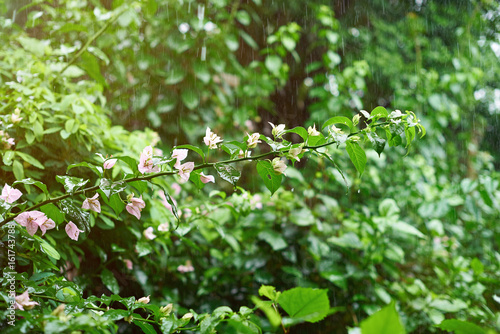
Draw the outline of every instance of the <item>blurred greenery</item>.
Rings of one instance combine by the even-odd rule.
[[[441,1],[424,0],[288,1],[234,0],[189,1],[147,0],[139,1],[111,0],[7,1],[0,3],[0,180],[3,185],[30,178],[18,186],[31,204],[66,193],[54,176],[68,174],[95,183],[102,171],[85,166],[103,165],[96,153],[124,158],[102,176],[111,180],[137,171],[134,159],[149,144],[169,155],[176,144],[202,145],[207,126],[228,142],[255,132],[271,136],[270,122],[288,127],[321,125],[334,115],[348,118],[376,107],[415,111],[428,134],[409,148],[380,146],[376,140],[365,142],[367,161],[362,177],[342,148],[325,148],[335,164],[310,154],[288,168],[281,188],[272,196],[258,175],[255,163],[236,165],[243,173],[235,187],[217,177],[216,184],[175,183],[172,179],[157,179],[158,188],[137,181],[129,190],[147,201],[140,221],[125,213],[119,194],[108,197],[101,193],[102,214],[88,214],[88,228],[77,243],[67,239],[62,223],[83,211],[69,204],[64,213],[52,204],[39,208],[59,226],[42,238],[19,229],[16,247],[17,289],[69,302],[76,297],[85,307],[110,306],[120,309],[90,315],[74,305],[65,310],[74,317],[69,321],[51,314],[57,302],[39,297],[41,317],[24,310],[15,327],[0,325],[4,333],[62,330],[106,333],[160,330],[166,333],[186,327],[189,321],[172,315],[162,328],[134,320],[135,327],[124,321],[135,305],[131,297],[151,296],[150,312],[173,302],[174,314],[192,313],[194,321],[205,322],[203,331],[234,333],[285,332],[279,321],[296,325],[296,333],[435,333],[462,328],[464,333],[500,331],[500,145],[499,134],[500,96],[500,5],[494,0]],[[297,296],[310,287],[315,294],[327,293],[330,303],[318,312],[325,320],[311,323],[316,313],[294,319],[286,300],[260,293],[262,284]],[[163,202],[159,190],[167,191],[176,202],[182,218],[180,225]],[[7,229],[2,227],[1,266],[7,271]],[[7,317],[7,277],[2,277],[1,317]],[[149,241],[142,232],[151,226],[157,238]],[[212,161],[226,157],[224,151],[210,151]],[[275,317],[271,305],[281,305],[283,319]],[[190,161],[202,162],[202,157],[189,152]],[[388,320],[394,329],[377,329]],[[358,128],[365,128],[367,119],[362,115]],[[37,188],[41,180],[49,195]],[[253,154],[267,152],[262,145]]]

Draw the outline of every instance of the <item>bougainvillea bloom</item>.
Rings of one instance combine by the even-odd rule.
[[[205,183],[205,184],[209,182],[215,183],[215,181],[214,176],[210,175],[204,175],[202,171],[200,174],[200,178],[201,182]]]
[[[215,149],[217,148],[217,144],[223,141],[221,138],[211,131],[211,129],[207,127],[206,131],[206,135],[203,139],[205,144],[210,148],[208,149]]]
[[[52,219],[48,219],[48,217],[44,222],[39,225],[40,229],[42,232],[42,237],[46,232],[47,230],[52,229],[55,227],[55,223]]]
[[[97,198],[98,198],[99,194],[97,193],[91,198],[86,198],[82,205],[82,208],[85,209],[89,209],[98,213],[102,212],[101,211],[101,208],[100,203]]]
[[[153,227],[147,227],[143,232],[144,237],[149,240],[152,240],[156,238],[156,234],[155,236]]]
[[[79,236],[79,233],[84,232],[83,230],[79,230],[77,226],[71,221],[66,225],[65,230],[69,238],[73,239],[73,240],[77,241]]]
[[[140,162],[138,166],[138,170],[143,174],[147,172],[159,172],[159,166],[155,166],[154,164],[153,157],[153,150],[151,146],[147,146],[143,151],[141,154],[140,158]]]
[[[282,161],[279,157],[272,159],[272,166],[276,174],[283,174],[287,167],[284,161]]]
[[[183,182],[187,182],[189,180],[190,174],[193,171],[194,167],[194,162],[187,162],[177,167],[179,170],[179,175],[183,181]]]
[[[285,124],[280,124],[276,126],[273,123],[269,122],[268,122],[272,127],[272,135],[277,138],[281,138],[281,137],[285,132]]]
[[[5,184],[2,190],[2,195],[1,193],[0,199],[2,199],[8,203],[12,203],[19,199],[22,195],[21,191],[9,186],[10,185]]]
[[[186,158],[188,153],[188,150],[186,149],[174,149],[172,153],[172,158],[176,159],[176,162],[174,166],[175,168],[179,168],[177,167],[180,166],[180,162]]]
[[[259,141],[260,135],[259,133],[254,133],[251,135],[247,134],[248,136],[247,144],[248,148],[255,148],[259,142],[260,143],[261,143],[260,139]]]
[[[141,297],[138,301],[137,299],[136,303],[140,303],[147,304],[150,302],[150,296],[146,296],[148,297]]]
[[[43,212],[37,211],[28,211],[22,213],[13,219],[22,226],[25,226],[29,234],[32,236],[34,235],[40,226],[42,224],[48,219]]]
[[[106,169],[110,169],[114,166],[117,161],[117,159],[108,159],[110,160],[106,160],[103,164],[103,168]]]
[[[138,219],[140,219],[142,210],[145,206],[145,203],[142,199],[142,195],[138,198],[134,198],[133,195],[129,197],[129,204],[126,205],[126,209],[129,213],[133,215]]]
[[[27,289],[24,293],[15,297],[15,303],[14,308],[16,309],[25,310],[29,310],[33,308],[35,306],[40,304],[31,300],[30,299],[28,292],[28,290]]]
[[[317,131],[315,127],[315,123],[313,126],[313,127],[308,126],[308,132],[309,136],[319,136],[320,134],[321,133]]]

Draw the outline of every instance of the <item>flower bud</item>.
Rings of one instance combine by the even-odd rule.
[[[166,317],[167,316],[172,312],[173,308],[173,304],[171,303],[165,306],[161,307],[160,306],[160,311],[161,315]]]
[[[194,317],[193,316],[193,315],[190,311],[189,313],[186,313],[181,319],[185,320],[189,320]]]

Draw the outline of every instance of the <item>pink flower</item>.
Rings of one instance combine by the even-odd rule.
[[[169,231],[169,224],[170,223],[166,222],[161,224],[158,226],[158,231],[162,232],[166,232]]]
[[[187,260],[185,265],[179,265],[177,269],[179,272],[184,273],[188,272],[192,272],[194,271],[194,267],[192,266],[192,262],[189,260]]]
[[[194,167],[194,162],[187,162],[177,167],[179,170],[179,175],[183,181],[183,182],[187,182],[189,180],[190,174],[193,171]]]
[[[8,203],[12,203],[14,202],[22,196],[22,193],[18,190],[9,186],[10,185],[5,184],[2,190],[2,194],[0,197],[0,199],[2,199]]]
[[[223,141],[222,139],[210,130],[211,129],[207,127],[206,131],[206,135],[203,139],[205,144],[210,148],[208,149],[216,149],[218,143]]]
[[[163,191],[160,190],[158,193],[161,198],[162,198],[162,202],[165,207],[173,214],[172,206],[169,204]],[[177,203],[175,199],[171,197],[172,200],[175,205],[177,206]]]
[[[133,269],[133,265],[132,261],[128,259],[124,259],[123,261],[126,265],[127,269],[131,270]]]
[[[52,219],[48,219],[46,216],[45,218],[47,218],[45,221],[39,225],[40,229],[42,232],[42,237],[46,232],[47,230],[52,229],[55,227],[55,223]]]
[[[278,157],[277,157],[272,160],[272,166],[276,174],[283,174],[287,167],[284,161],[282,160]]]
[[[40,304],[31,300],[30,299],[28,292],[28,290],[27,290],[22,294],[20,295],[15,297],[15,303],[14,308],[17,309],[24,310],[28,310],[32,309],[35,305],[39,305]]]
[[[259,133],[254,133],[251,135],[247,134],[248,138],[247,143],[248,148],[255,148],[259,142],[260,143],[261,143],[260,139],[259,141],[260,135]]]
[[[151,146],[147,146],[143,151],[141,154],[140,158],[140,162],[138,166],[139,171],[143,174],[147,172],[159,172],[159,166],[154,166],[153,157],[153,150]]]
[[[39,226],[44,223],[47,219],[47,218],[43,212],[37,211],[27,211],[29,212],[24,212],[13,219],[22,226],[25,226],[29,234],[32,236],[35,234],[38,229]]]
[[[204,174],[202,171],[200,174],[200,179],[203,183],[207,184],[206,183],[210,182],[215,183],[215,181],[214,176],[210,175],[204,175]]]
[[[84,232],[83,230],[79,230],[77,226],[71,221],[66,225],[65,230],[69,238],[74,240],[77,241],[79,236],[79,233]]]
[[[99,194],[97,193],[91,198],[86,198],[82,205],[82,208],[85,209],[89,209],[98,213],[102,212],[101,211],[101,208],[100,203],[97,198],[98,198]]]
[[[156,234],[155,236],[153,227],[149,227],[143,231],[143,234],[146,239],[151,240],[155,239],[156,238]]]
[[[172,158],[175,158],[176,160],[174,167],[177,168],[180,166],[180,161],[184,160],[187,157],[188,151],[187,149],[174,149],[172,154]]]
[[[126,205],[126,209],[129,213],[133,215],[138,219],[140,219],[142,210],[145,206],[145,202],[142,199],[142,195],[138,198],[134,198],[133,195],[129,195],[129,204]]]
[[[110,159],[106,160],[103,164],[103,168],[106,169],[110,169],[114,166],[117,161],[117,159]]]

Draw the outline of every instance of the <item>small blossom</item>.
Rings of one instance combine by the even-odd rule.
[[[155,236],[153,227],[147,227],[143,232],[144,237],[149,240],[152,240],[156,238],[156,234]]]
[[[166,222],[161,224],[158,226],[158,231],[162,232],[166,232],[169,231],[169,224],[170,223]]]
[[[117,161],[117,159],[110,159],[106,160],[103,164],[103,168],[106,169],[110,169],[114,166]]]
[[[276,138],[281,138],[285,131],[285,124],[280,124],[276,126],[273,123],[269,122],[268,122],[272,127],[272,135]]]
[[[89,198],[86,198],[82,205],[82,208],[85,209],[89,209],[98,213],[102,212],[101,211],[101,208],[100,203],[97,198],[98,198],[99,194],[97,192],[93,197]]]
[[[247,144],[248,148],[255,148],[259,142],[260,143],[261,143],[260,139],[259,141],[260,135],[259,133],[254,133],[251,135],[247,134],[248,136]]]
[[[138,170],[143,174],[147,172],[159,172],[159,166],[154,166],[153,155],[153,150],[151,146],[147,146],[143,151],[141,154],[140,158],[140,162],[138,166]]]
[[[188,272],[192,272],[194,271],[194,267],[192,266],[192,262],[189,260],[187,260],[185,265],[179,265],[177,269],[179,272],[184,273]]]
[[[2,194],[0,197],[0,199],[2,199],[8,203],[12,203],[14,202],[22,196],[22,194],[19,190],[9,186],[10,185],[5,184],[2,190]]]
[[[39,225],[40,229],[42,232],[42,237],[46,232],[47,230],[52,229],[55,227],[55,222],[51,219],[46,219],[44,222]]]
[[[28,292],[28,290],[27,289],[24,293],[15,297],[15,303],[14,308],[16,309],[25,310],[29,310],[33,308],[35,308],[33,307],[40,304],[31,300],[30,299]]]
[[[313,124],[313,127],[308,126],[308,132],[309,136],[319,136],[320,134],[321,133],[317,131],[315,127],[315,124]]]
[[[173,304],[171,303],[165,306],[161,307],[160,308],[159,310],[162,316],[169,316],[173,309]]]
[[[140,219],[142,210],[145,206],[145,202],[142,199],[142,195],[138,198],[134,198],[132,194],[128,196],[129,204],[126,205],[126,209],[129,213],[133,215],[138,219]]]
[[[304,151],[302,148],[302,146],[298,146],[300,147],[292,148],[290,149],[287,155],[287,159],[288,157],[291,161],[292,160],[300,161],[300,159],[298,157],[298,155],[302,153]]]
[[[132,270],[133,268],[133,263],[132,261],[128,259],[124,259],[123,261],[125,264],[128,270]]]
[[[334,133],[339,134],[343,134],[344,132],[339,128],[338,128],[334,125],[332,125],[331,128],[331,132]]]
[[[248,150],[244,152],[242,151],[244,150],[240,150],[238,156],[238,158],[243,158],[250,157],[251,155],[251,151],[248,151]]]
[[[206,131],[206,135],[203,139],[205,144],[210,148],[208,149],[215,149],[217,148],[217,144],[223,141],[222,139],[210,130],[211,129],[207,127]]]
[[[19,108],[16,108],[14,112],[11,116],[11,120],[14,124],[19,122],[24,118],[20,117],[20,112],[21,112]]]
[[[80,233],[85,231],[81,230],[79,230],[77,226],[71,221],[65,226],[65,230],[69,238],[73,240],[77,241]]]
[[[180,319],[187,320],[191,320],[189,319],[193,318],[193,313],[189,313],[191,312],[187,313]]]
[[[174,166],[175,168],[179,168],[177,167],[180,166],[180,162],[186,158],[188,153],[188,150],[186,149],[174,149],[172,153],[172,158],[176,159],[176,162]]]
[[[282,160],[278,157],[277,157],[272,160],[272,166],[276,174],[283,174],[287,167],[284,161]]]
[[[177,167],[179,171],[179,175],[183,182],[187,182],[189,180],[190,174],[193,171],[194,167],[194,162],[187,162]]]
[[[37,211],[28,211],[22,213],[13,219],[22,226],[25,226],[29,234],[32,236],[35,234],[38,229],[38,228],[47,218],[43,212]]]
[[[146,296],[148,297],[141,297],[138,301],[137,299],[136,303],[140,303],[147,304],[150,302],[150,296]]]
[[[214,176],[210,175],[204,175],[204,174],[202,171],[200,174],[200,178],[201,182],[205,183],[205,184],[209,182],[215,183],[215,181]]]

